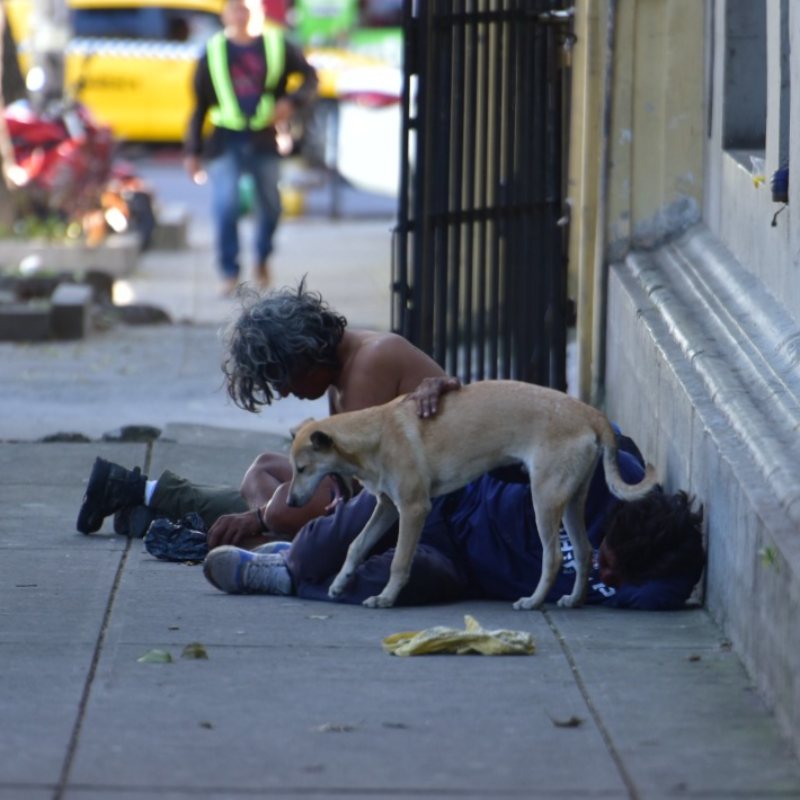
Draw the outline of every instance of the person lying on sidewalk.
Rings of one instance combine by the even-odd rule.
[[[476,598],[514,601],[533,592],[541,570],[542,550],[535,522],[528,479],[520,467],[490,472],[460,490],[434,499],[412,565],[410,579],[399,595],[397,605],[416,605]],[[625,503],[618,500],[607,489],[601,463],[597,468],[586,504],[587,533],[595,550],[586,603],[647,610],[669,610],[683,607],[701,576],[705,561],[701,530],[702,512],[693,510],[693,502],[684,491],[671,495],[656,490],[640,501]],[[375,505],[375,497],[363,491],[352,500],[338,505],[332,514],[309,521],[296,534],[287,550],[279,553],[252,552],[229,545],[213,549],[204,560],[204,575],[215,587],[230,594],[273,594],[328,601],[329,586],[342,565],[349,545],[366,523]],[[359,567],[345,591],[336,601],[357,604],[380,592],[388,581],[397,523]],[[562,568],[546,602],[554,602],[570,592],[574,579],[574,560],[568,538],[561,529]],[[635,483],[643,477],[643,463],[629,440],[622,439],[617,461],[625,481]],[[277,509],[271,523],[282,527]],[[293,520],[285,519],[283,530],[289,530]]]
[[[296,289],[284,288],[261,296],[254,292],[242,294],[242,311],[226,333],[226,354],[222,365],[228,393],[235,404],[252,413],[289,394],[302,399],[318,399],[327,393],[331,415],[381,404],[414,390],[420,417],[435,415],[440,395],[459,386],[458,379],[448,377],[436,362],[405,339],[393,333],[348,329],[346,318],[329,307],[316,292],[306,291],[304,279]],[[129,470],[100,458],[95,461],[78,514],[77,529],[86,534],[99,530],[107,516],[114,514],[115,531],[141,538],[157,516],[176,522],[191,513],[198,514],[208,532],[208,546],[228,544],[253,545],[276,539],[274,531],[265,535],[266,507],[279,486],[291,478],[291,468],[286,455],[271,452],[260,454],[246,472],[240,487],[198,485],[166,470],[157,481],[148,481],[138,468]],[[286,507],[281,513],[292,514],[294,530],[324,510],[332,500],[328,483],[314,503],[293,513]]]

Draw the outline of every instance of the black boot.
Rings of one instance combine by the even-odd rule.
[[[77,529],[85,535],[99,530],[103,523],[104,518],[124,508],[144,504],[144,498],[146,478],[137,467],[132,471],[98,457],[95,461],[77,519]]]

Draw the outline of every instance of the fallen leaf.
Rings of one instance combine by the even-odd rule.
[[[483,629],[476,619],[470,615],[465,615],[465,629],[461,630],[445,626],[436,626],[420,631],[411,631],[395,633],[383,639],[382,646],[386,652],[399,656],[425,655],[450,653],[455,654],[509,655],[518,654],[530,655],[536,651],[532,635],[526,632],[500,629],[496,630]]]
[[[584,720],[581,718],[573,715],[566,719],[556,719],[551,717],[551,721],[556,727],[567,728],[576,728],[583,724]]]
[[[172,663],[173,660],[171,655],[168,651],[157,649],[151,649],[137,659],[137,663]]]
[[[186,645],[183,649],[181,656],[182,658],[191,659],[208,659],[208,654],[203,644],[199,642],[193,642]]]
[[[324,733],[333,732],[351,732],[355,730],[355,726],[346,724],[326,723],[314,729],[318,732]]]

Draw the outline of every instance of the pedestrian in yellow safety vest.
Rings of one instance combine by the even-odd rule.
[[[234,292],[240,280],[238,223],[240,214],[240,181],[247,174],[253,179],[256,219],[255,280],[262,289],[269,284],[269,258],[273,248],[273,239],[280,215],[278,131],[286,126],[298,109],[309,104],[315,95],[318,83],[316,73],[297,46],[287,41],[281,28],[268,23],[259,35],[253,36],[249,30],[250,11],[244,0],[227,0],[221,17],[224,28],[209,39],[205,52],[198,61],[194,79],[195,106],[189,122],[185,146],[185,168],[194,182],[204,181],[203,160],[210,180],[218,262],[227,295]],[[302,82],[294,92],[287,92],[287,77],[294,72],[302,76]],[[207,116],[213,126],[209,135],[204,141],[203,130]]]

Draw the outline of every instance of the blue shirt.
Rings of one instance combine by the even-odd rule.
[[[537,529],[528,482],[504,482],[490,473],[456,492],[436,500],[423,532],[422,541],[440,550],[450,550],[449,557],[459,560],[467,575],[470,592],[475,597],[515,600],[532,594],[541,573],[542,548]],[[585,519],[587,534],[594,550],[593,564],[585,603],[610,606],[652,610],[680,608],[691,592],[698,576],[686,576],[612,588],[599,579],[597,552],[604,535],[606,521],[620,503],[608,490],[601,461],[594,475],[585,507]],[[574,554],[567,534],[562,526],[560,534],[563,563],[546,602],[555,602],[572,591],[575,578]],[[641,463],[630,453],[618,451],[618,464],[625,483],[637,483],[645,475]],[[443,539],[446,535],[451,541],[450,545]]]
[[[398,598],[398,604],[411,605],[474,598],[513,600],[532,595],[541,574],[542,548],[536,526],[528,480],[520,469],[487,474],[454,492],[434,499],[415,554],[410,579]],[[299,597],[329,601],[327,589],[341,566],[350,543],[366,523],[375,505],[375,498],[364,491],[347,503],[340,504],[332,515],[312,520],[299,532],[285,558]],[[586,500],[585,515],[587,534],[596,552],[585,602],[613,607],[653,610],[681,609],[700,575],[682,576],[635,585],[624,585],[616,590],[600,582],[596,553],[605,532],[605,523],[620,502],[609,492],[601,462],[597,468]],[[380,592],[387,583],[397,530],[396,525],[357,570],[339,601],[356,604]],[[561,530],[562,567],[546,600],[551,603],[570,593],[575,581],[574,558],[566,532]],[[627,483],[638,483],[644,473],[641,463],[631,454],[620,449],[617,459],[622,477]]]

